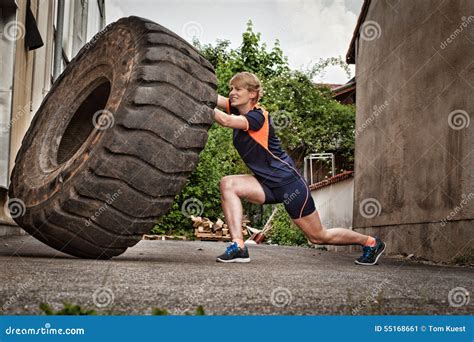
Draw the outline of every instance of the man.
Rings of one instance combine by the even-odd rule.
[[[305,180],[295,168],[295,163],[281,147],[281,142],[276,136],[270,115],[258,103],[264,91],[259,80],[253,73],[243,72],[235,75],[229,82],[230,90],[229,98],[218,95],[217,106],[226,110],[227,114],[215,107],[214,118],[217,123],[225,127],[233,128],[233,143],[240,156],[254,175],[234,175],[222,177],[220,184],[222,207],[233,242],[216,260],[220,262],[250,262],[248,250],[244,243],[241,229],[243,212],[241,199],[258,204],[283,203],[292,220],[304,233],[310,242],[316,244],[350,245],[357,244],[363,246],[363,255],[354,261],[358,265],[375,265],[386,247],[379,237],[368,236],[343,228],[325,229],[322,225],[308,186]]]

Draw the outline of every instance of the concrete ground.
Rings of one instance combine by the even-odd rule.
[[[148,315],[155,308],[165,308],[172,314],[191,312],[200,304],[209,315],[252,315],[269,314],[312,315],[334,315],[414,314],[418,315],[447,314],[474,314],[474,304],[469,295],[473,291],[474,279],[473,267],[439,266],[422,264],[390,257],[381,257],[379,265],[371,267],[355,265],[352,261],[359,255],[326,251],[309,248],[257,245],[249,247],[252,260],[251,264],[224,264],[215,262],[215,256],[224,251],[226,244],[221,242],[179,241],[142,241],[122,255],[107,261],[78,259],[58,252],[27,235],[0,238],[0,303],[4,314],[40,314],[39,303],[46,302],[58,310],[65,301],[105,314]]]

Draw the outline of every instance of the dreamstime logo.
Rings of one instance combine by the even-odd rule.
[[[98,287],[94,292],[92,296],[93,301],[94,305],[95,305],[100,308],[106,307],[110,305],[114,302],[114,294],[112,290],[108,288],[104,287]]]
[[[375,118],[379,116],[387,107],[389,103],[386,99],[385,102],[381,105],[380,106],[374,105],[373,108],[372,114],[365,120],[363,124],[356,129],[355,135],[356,137],[360,133],[375,120]]]
[[[28,113],[30,112],[31,105],[31,101],[23,106],[18,106],[16,111],[11,119],[8,124],[2,127],[0,127],[0,132],[6,133],[10,131],[11,126],[23,116]]]
[[[196,301],[196,294],[192,293],[188,296],[182,297],[180,300],[180,302],[174,310],[176,315],[184,315],[193,309],[194,305]]]
[[[381,211],[382,208],[380,203],[377,199],[373,198],[368,198],[366,199],[365,199],[361,202],[359,207],[359,211],[363,217],[368,218],[373,218],[379,215],[380,215]]]
[[[116,192],[111,195],[108,192],[106,195],[107,199],[101,207],[94,212],[94,214],[89,217],[86,221],[86,226],[90,226],[93,220],[94,221],[104,212],[108,209],[108,206],[112,204],[122,193],[121,189],[118,189]]]
[[[96,112],[95,112],[92,119],[94,127],[99,130],[105,130],[113,126],[114,124],[114,116],[110,111],[106,110],[100,110]]]
[[[99,38],[101,38],[104,34],[108,32],[112,26],[114,26],[115,23],[110,23],[112,24],[109,24],[102,30],[92,37],[92,39],[83,46],[83,49],[87,50],[91,48],[96,42]]]
[[[458,214],[468,202],[474,198],[474,193],[471,192],[467,195],[463,193],[461,196],[463,198],[460,203],[460,204],[455,207],[447,216],[447,217],[441,220],[441,226],[444,227],[446,226],[447,222],[451,220],[454,216]]]
[[[15,218],[20,217],[24,215],[26,211],[26,206],[24,202],[21,199],[17,198],[10,198],[5,204],[5,212],[10,214],[9,215],[13,218]]]
[[[290,291],[286,288],[281,287],[277,287],[272,291],[271,296],[271,302],[273,306],[280,307],[285,307],[289,305],[291,303],[292,299],[292,295]]]
[[[279,110],[281,111],[276,112],[274,116],[272,116],[272,123],[274,127],[276,130],[280,130],[286,128],[290,125],[291,121],[291,119],[290,114],[283,110]]]
[[[208,288],[215,285],[211,279],[207,278],[206,280],[202,282],[197,286],[193,286],[192,290],[186,292],[180,295],[180,301],[175,310],[174,310],[177,315],[183,315],[187,314],[191,311],[194,311],[197,307],[203,303],[200,303],[201,298],[206,298],[208,293]]]
[[[8,23],[4,26],[3,34],[6,39],[10,41],[14,41],[17,40],[22,39],[25,37],[26,33],[26,29],[23,23],[17,21],[13,21]]]
[[[470,123],[470,119],[469,115],[466,111],[462,110],[455,110],[451,112],[450,111],[448,118],[448,124],[452,129],[456,130],[460,130],[468,127]]]
[[[205,105],[201,105],[199,108],[186,123],[178,128],[179,129],[174,132],[174,138],[176,139],[180,137],[191,125],[191,124],[195,123],[196,119],[197,118],[201,117],[204,112],[205,112],[206,108],[206,106]]]
[[[146,81],[140,81],[129,86],[125,94],[123,95],[122,102],[126,102],[130,104],[139,105],[148,103],[147,99],[144,98],[143,85],[146,84]],[[154,100],[159,102],[159,107],[165,109],[170,109],[173,105],[171,102],[176,99],[175,95],[179,92],[174,88],[169,89],[169,93],[162,93],[160,98]],[[168,80],[169,74],[165,74],[166,80]]]
[[[25,328],[21,328],[15,327],[10,326],[4,329],[4,333],[7,335],[12,335],[16,336],[25,335],[69,335],[85,335],[85,328],[64,328],[66,329],[60,328],[52,327],[51,323],[47,322],[43,326],[35,327],[31,327]]]
[[[193,216],[200,216],[203,212],[204,209],[203,204],[199,199],[192,197],[193,198],[189,198],[184,201],[181,207],[181,211],[184,215],[188,217]]]
[[[470,300],[470,295],[466,288],[460,287],[456,287],[452,289],[451,289],[448,294],[448,301],[451,307],[460,307],[468,304]]]
[[[283,202],[286,204],[288,204],[296,198],[300,193],[299,189],[296,189],[295,191],[290,194],[286,193],[284,193],[284,198]]]
[[[441,41],[440,48],[444,49],[458,37],[464,30],[465,29],[467,29],[468,25],[474,22],[474,16],[471,16],[467,17],[463,16],[461,19],[462,21],[458,28],[455,29],[450,35],[447,39],[442,42]],[[474,30],[471,28],[470,32],[469,33],[472,37]]]
[[[191,40],[195,38],[201,38],[202,35],[204,30],[203,29],[202,25],[198,22],[194,21],[189,21],[183,25],[182,30],[183,35],[186,39]]]
[[[401,0],[385,0],[386,3],[390,6],[392,10],[396,11],[395,7],[398,6],[399,6]]]
[[[370,41],[380,38],[381,34],[381,28],[379,24],[377,22],[373,21],[366,21],[361,27],[361,37],[363,40]]]
[[[3,305],[2,307],[2,311],[4,311],[18,300],[23,294],[27,289],[29,287],[33,284],[33,280],[31,279],[26,282],[27,283],[21,284],[20,284],[18,289],[15,294],[10,297]]]
[[[358,314],[361,309],[366,306],[370,303],[372,302],[376,302],[376,299],[381,291],[383,290],[384,286],[388,283],[388,279],[384,279],[380,284],[375,285],[370,294],[366,296],[366,298],[359,303],[356,307],[352,309],[352,314],[354,315]]]

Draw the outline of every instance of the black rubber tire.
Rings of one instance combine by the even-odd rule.
[[[132,16],[110,24],[83,47],[54,84],[33,119],[16,157],[9,190],[10,201],[24,206],[12,216],[18,224],[37,239],[58,250],[77,257],[107,259],[121,254],[140,240],[143,234],[149,232],[158,218],[168,212],[176,195],[180,192],[197,164],[200,152],[208,140],[207,132],[213,122],[213,109],[217,102],[216,79],[212,65],[193,47],[174,33],[151,21]]]

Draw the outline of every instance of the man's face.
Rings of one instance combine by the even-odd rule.
[[[230,93],[229,94],[229,98],[232,105],[235,106],[245,105],[255,98],[256,96],[256,92],[254,91],[249,91],[245,88],[240,86],[235,85],[231,85]]]

